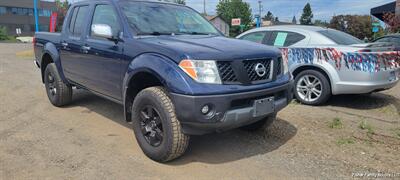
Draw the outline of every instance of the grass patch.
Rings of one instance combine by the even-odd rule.
[[[354,144],[355,142],[356,141],[352,138],[341,138],[337,140],[336,144],[339,145]]]
[[[396,137],[400,139],[400,128],[394,128],[396,129],[392,129],[392,130],[394,133]]]
[[[33,50],[28,50],[24,51],[21,51],[16,53],[16,56],[19,57],[34,57],[34,53]]]
[[[359,125],[359,128],[363,130],[367,130],[367,136],[369,136],[373,134],[374,134],[374,132],[373,127],[364,120],[363,119]]]
[[[331,121],[333,122],[330,122],[328,126],[333,129],[339,129],[343,128],[343,124],[340,118],[335,118]]]

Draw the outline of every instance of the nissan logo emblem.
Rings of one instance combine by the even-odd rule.
[[[266,75],[266,71],[267,71],[265,66],[261,63],[257,63],[255,66],[254,71],[255,69],[256,74],[260,77],[262,77]]]

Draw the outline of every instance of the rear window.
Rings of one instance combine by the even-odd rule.
[[[74,35],[75,36],[79,36],[82,34],[85,23],[86,17],[88,13],[88,6],[82,6],[74,8],[74,9],[70,23],[70,28],[69,26],[70,33]]]
[[[252,33],[245,35],[239,39],[241,39],[246,40],[258,43],[262,43],[265,37],[266,33],[264,32],[254,32],[256,33]]]
[[[317,31],[321,34],[330,39],[334,42],[339,45],[345,45],[360,44],[364,42],[361,40],[351,35],[340,31],[329,29],[327,30],[325,30]]]

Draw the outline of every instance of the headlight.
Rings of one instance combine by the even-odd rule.
[[[215,61],[207,60],[183,60],[179,63],[179,67],[187,74],[192,78],[198,82],[200,83],[221,84],[221,80],[219,75],[217,66]]]
[[[289,71],[289,67],[287,58],[286,60],[281,57],[278,59],[281,60],[283,65],[283,74],[287,74]]]

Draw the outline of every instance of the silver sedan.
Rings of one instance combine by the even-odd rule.
[[[238,36],[239,39],[247,40],[281,48],[283,59],[288,61],[289,69],[295,78],[295,96],[301,103],[312,105],[318,105],[327,101],[331,95],[346,94],[361,94],[375,92],[391,88],[395,86],[399,81],[400,75],[400,56],[399,52],[394,51],[394,46],[386,43],[364,43],[355,37],[343,32],[331,29],[313,26],[289,25],[258,28],[248,31]]]

